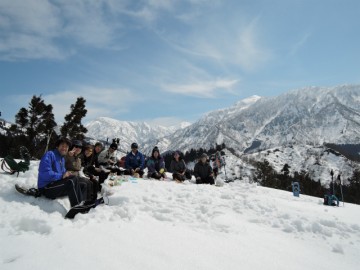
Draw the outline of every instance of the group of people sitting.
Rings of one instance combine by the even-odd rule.
[[[158,179],[158,180],[167,178],[164,159],[161,155],[157,146],[153,148],[151,156],[147,159],[138,149],[138,143],[132,143],[131,150],[125,157],[125,162],[123,167],[119,167],[116,153],[118,146],[114,141],[108,149],[104,149],[103,144],[99,142],[94,145],[83,145],[82,141],[76,140],[72,142],[66,138],[60,138],[56,143],[56,149],[46,152],[42,158],[39,166],[38,185],[39,192],[46,197],[51,199],[55,199],[59,197],[68,196],[72,207],[86,201],[93,201],[97,199],[98,194],[101,190],[101,184],[108,178],[110,174],[125,175],[129,175],[138,178],[143,177],[145,168],[148,169],[148,178]],[[208,156],[203,153],[193,171],[197,184],[215,184],[214,171],[208,161]],[[170,170],[174,181],[181,182],[192,178],[192,174],[187,168],[185,162],[181,156],[180,152],[175,151],[170,166]]]

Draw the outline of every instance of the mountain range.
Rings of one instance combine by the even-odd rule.
[[[276,97],[267,97],[253,96],[237,102],[231,107],[210,112],[192,124],[185,123],[182,127],[174,127],[153,126],[146,123],[126,122],[103,117],[97,119],[86,125],[89,137],[100,139],[120,137],[122,148],[129,149],[131,142],[136,141],[147,151],[156,144],[163,151],[178,149],[184,151],[192,148],[197,149],[201,147],[207,149],[222,143],[239,154],[256,152],[280,146],[303,145],[321,146],[325,143],[346,144],[357,144],[360,140],[360,85],[345,85],[330,88],[320,87],[310,87],[291,91]]]

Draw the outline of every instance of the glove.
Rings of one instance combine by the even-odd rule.
[[[165,172],[165,169],[161,168],[163,169],[160,169],[159,173],[162,174]]]

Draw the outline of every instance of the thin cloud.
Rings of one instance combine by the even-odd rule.
[[[299,50],[306,44],[311,36],[311,34],[309,33],[307,33],[303,35],[292,47],[289,53],[291,56],[296,55]]]
[[[252,71],[264,65],[271,57],[271,53],[269,49],[265,47],[260,37],[261,33],[259,25],[260,18],[259,16],[247,23],[235,21],[219,25],[219,18],[213,22],[208,20],[205,27],[201,20],[193,23],[192,32],[181,35],[174,35],[171,31],[157,30],[157,35],[164,41],[174,49],[192,57],[195,56],[213,61],[218,63],[236,65],[247,71]]]
[[[70,112],[70,105],[75,103],[77,97],[82,96],[87,100],[86,105],[88,112],[85,120],[88,121],[102,116],[113,117],[118,114],[125,113],[129,111],[131,105],[138,99],[134,93],[130,89],[114,88],[97,88],[84,86],[86,87],[79,87],[77,90],[60,92],[53,94],[43,96],[45,102],[53,105],[54,109],[54,113],[57,121],[62,121],[65,115]]]
[[[224,92],[232,92],[232,88],[239,82],[237,80],[216,79],[218,80],[208,81],[197,82],[190,84],[164,84],[162,87],[163,90],[168,92],[173,93],[189,96],[201,98],[215,98],[219,93]]]

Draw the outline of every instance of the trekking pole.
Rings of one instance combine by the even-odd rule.
[[[225,180],[229,180],[227,178],[226,168],[226,165],[224,165],[225,179]]]
[[[332,169],[330,173],[332,178],[331,184],[332,182],[332,195],[335,195],[334,190],[334,172]],[[331,187],[330,185],[330,189],[331,191]]]
[[[338,179],[340,183],[340,189],[342,198],[343,206],[344,208],[344,198],[343,194],[342,185],[341,175],[339,173],[338,178]]]
[[[228,179],[227,178],[226,167],[226,163],[224,158],[223,160],[225,161],[223,162],[224,164],[225,180],[227,181]]]

